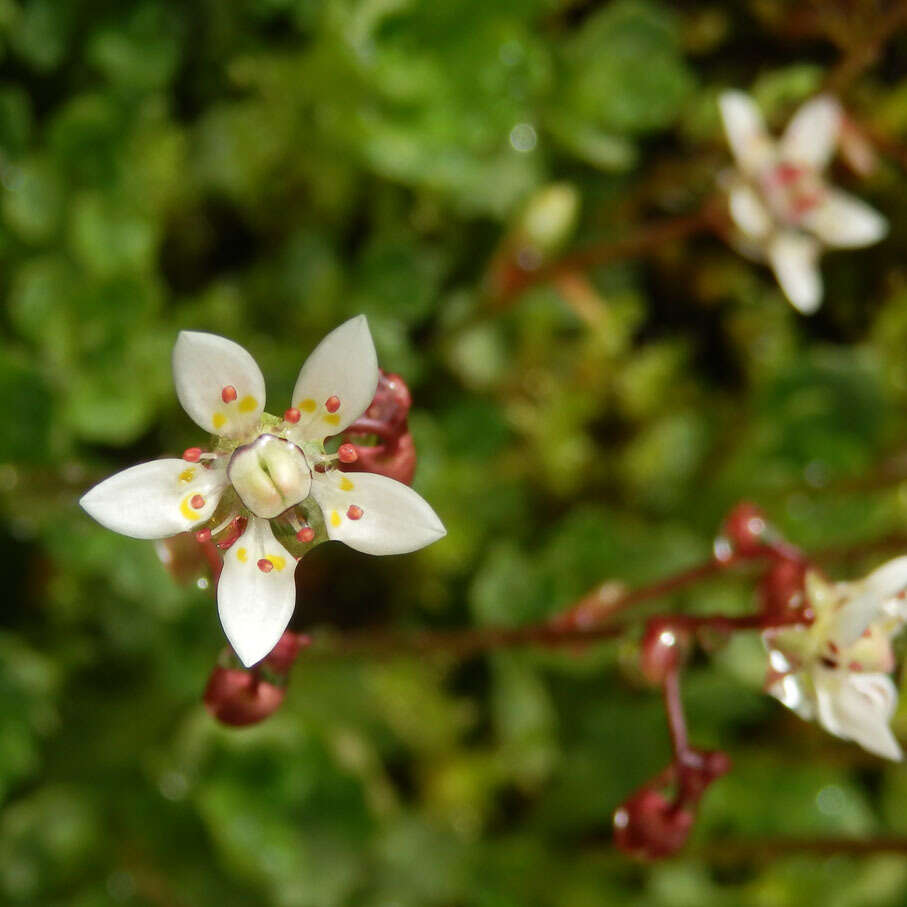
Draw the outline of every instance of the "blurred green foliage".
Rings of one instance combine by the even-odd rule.
[[[135,0],[0,0],[0,282],[6,303],[0,325],[0,492],[6,597],[0,646],[0,902],[12,905],[273,905],[283,907],[490,907],[903,905],[907,868],[896,857],[711,860],[710,847],[727,839],[905,833],[906,775],[792,717],[759,692],[764,664],[757,639],[741,638],[692,669],[684,685],[694,743],[728,749],[736,769],[709,792],[689,856],[649,868],[613,855],[606,842],[612,809],[669,758],[658,694],[641,684],[632,640],[568,652],[516,651],[473,659],[301,660],[281,712],[260,727],[236,732],[216,726],[199,699],[223,639],[205,580],[174,583],[151,545],[107,533],[76,508],[81,491],[118,468],[201,442],[173,396],[168,355],[179,328],[210,330],[243,342],[263,365],[275,412],[283,409],[301,360],[327,330],[360,311],[368,315],[384,368],[401,373],[414,391],[419,489],[448,524],[448,538],[417,555],[373,560],[326,544],[302,562],[296,628],[512,624],[549,618],[602,579],[644,583],[706,557],[723,511],[743,496],[759,500],[795,542],[814,548],[871,539],[904,525],[907,489],[878,466],[900,449],[907,412],[907,177],[887,159],[855,189],[889,217],[892,236],[878,248],[826,258],[827,301],[813,320],[795,315],[767,274],[710,237],[656,247],[646,260],[593,269],[576,284],[534,288],[506,307],[489,301],[489,269],[526,229],[529,200],[555,181],[576,194],[579,221],[571,229],[567,197],[553,246],[619,237],[639,221],[696,209],[726,162],[714,102],[721,87],[752,87],[775,127],[820,84],[836,56],[827,39],[797,37],[790,4],[438,0]],[[893,139],[907,126],[903,36],[844,99]],[[740,577],[697,588],[660,606],[741,613],[751,604],[751,583]],[[834,576],[861,572],[881,554],[834,564]]]

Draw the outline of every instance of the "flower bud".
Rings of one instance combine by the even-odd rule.
[[[540,254],[547,255],[556,251],[568,238],[576,223],[579,207],[579,194],[573,185],[563,182],[551,184],[540,189],[532,195],[521,216],[517,226],[521,244],[529,244]]]
[[[270,716],[280,707],[285,695],[285,689],[263,681],[253,672],[215,667],[210,676],[203,698],[206,709],[222,724],[238,727],[255,724]]]
[[[804,583],[808,565],[801,561],[785,558],[780,558],[773,561],[761,580],[758,589],[762,612],[769,620],[782,619],[795,616],[803,611],[807,604],[804,588]]]
[[[694,814],[687,809],[677,806],[663,794],[649,788],[643,788],[631,797],[614,812],[614,844],[626,854],[647,859],[660,859],[677,853],[686,843],[694,822]]]
[[[300,651],[310,643],[310,638],[306,636],[289,631],[284,632],[279,641],[269,655],[265,658],[264,663],[274,673],[282,675],[288,674],[293,666]]]
[[[685,660],[690,648],[690,634],[687,629],[668,619],[659,618],[648,621],[641,644],[640,663],[643,674],[650,683],[661,686],[668,674],[679,669]]]
[[[766,546],[765,534],[766,536],[767,525],[763,511],[754,504],[745,501],[737,504],[726,517],[724,525],[724,531],[735,552],[745,556],[751,556],[759,554]]]

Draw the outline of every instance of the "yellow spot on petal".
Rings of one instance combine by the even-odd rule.
[[[247,549],[243,547],[237,550],[237,559],[242,563],[247,563]]]
[[[354,489],[354,484],[345,476],[343,476],[340,481],[339,486],[341,490],[346,491],[350,491]]]
[[[340,421],[340,415],[335,413],[333,414],[327,414],[323,416],[324,421],[331,425],[338,425]]]
[[[180,482],[187,483],[191,482],[195,476],[195,470],[190,468],[184,470],[179,474],[178,478]]]
[[[308,397],[299,403],[298,408],[302,411],[312,413],[310,412],[314,412],[317,407],[316,401]]]
[[[183,498],[180,504],[180,512],[188,521],[195,522],[198,518],[197,513],[190,503],[194,494],[190,493]]]
[[[256,398],[250,395],[247,395],[241,399],[238,405],[239,411],[242,413],[246,413],[254,411],[258,405]]]
[[[333,527],[339,527],[341,523],[341,518],[339,513],[336,509],[331,512],[330,520]]]
[[[281,571],[285,568],[286,564],[285,558],[279,555],[266,555],[265,558],[267,560],[273,565],[276,570]]]
[[[215,412],[212,418],[212,422],[215,430],[219,430],[225,425],[227,420],[225,414],[221,412]]]

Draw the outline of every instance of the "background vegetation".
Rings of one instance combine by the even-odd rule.
[[[368,314],[382,364],[410,382],[420,463],[415,484],[449,526],[447,539],[413,556],[377,559],[325,544],[299,567],[298,630],[514,624],[552,617],[600,580],[643,583],[707,557],[723,513],[742,496],[758,500],[796,543],[812,549],[874,540],[902,528],[907,511],[904,429],[907,412],[907,184],[899,142],[907,142],[907,35],[893,35],[875,61],[854,58],[887,8],[874,2],[750,3],[344,0],[142,0],[0,0],[0,483],[4,601],[0,650],[0,901],[12,905],[276,905],[280,907],[579,907],[615,903],[663,907],[904,904],[907,864],[892,854],[809,856],[779,841],[907,835],[907,774],[800,721],[760,692],[765,661],[757,638],[742,636],[690,670],[684,688],[695,744],[728,749],[736,768],[709,791],[693,841],[683,858],[645,866],[614,853],[608,839],[613,808],[669,759],[659,695],[641,682],[632,639],[565,651],[516,650],[471,658],[302,658],[281,711],[259,727],[238,731],[216,725],[199,698],[224,641],[204,576],[170,577],[151,544],[121,538],[92,523],[75,504],[86,487],[119,468],[200,442],[173,395],[168,355],[179,328],[210,330],[241,341],[264,367],[273,411],[282,411],[302,359],[326,331],[357,312]],[[840,181],[887,215],[892,233],[879,247],[825,258],[826,304],[811,320],[796,315],[766,272],[711,235],[649,244],[643,257],[577,271],[519,294],[506,292],[510,252],[553,257],[559,248],[620,240],[642,225],[700,210],[727,162],[714,99],[723,87],[752,88],[775,128],[834,72],[848,110],[884,142],[876,171],[865,181],[842,169]],[[737,576],[678,595],[658,606],[742,614],[751,604],[752,582]],[[527,222],[527,205],[554,182],[562,214]],[[850,577],[881,562],[882,552],[836,559],[829,572]]]

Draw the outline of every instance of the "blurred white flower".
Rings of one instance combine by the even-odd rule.
[[[441,538],[446,530],[432,509],[411,487],[372,472],[348,475],[337,469],[338,456],[324,453],[324,440],[347,429],[371,404],[379,377],[376,354],[365,316],[358,316],[338,327],[321,342],[302,367],[292,395],[292,405],[281,419],[264,412],[265,384],[256,362],[244,348],[225,338],[205,333],[181,332],[173,352],[174,380],[181,405],[195,422],[215,435],[211,453],[192,448],[180,459],[164,459],[133,466],[101,482],[82,497],[81,506],[106,528],[138,539],[159,539],[189,530],[222,536],[221,547],[227,549],[218,588],[218,609],[224,631],[241,661],[248,667],[268,655],[285,630],[296,604],[295,557],[275,536],[274,528],[292,548],[314,540],[317,532],[302,518],[321,512],[324,534],[368,554],[409,553]]]
[[[793,116],[780,140],[775,141],[768,133],[757,105],[749,95],[739,91],[726,91],[718,98],[725,131],[737,166],[724,180],[731,218],[738,232],[737,245],[743,254],[769,264],[787,298],[801,313],[811,314],[820,306],[823,289],[817,260],[824,248],[855,248],[874,244],[885,236],[888,223],[879,213],[858,199],[827,184],[823,174],[840,140],[843,114],[836,99],[823,95],[806,102]]]
[[[831,584],[814,572],[806,574],[806,597],[814,618],[812,624],[764,631],[763,638],[769,653],[768,692],[806,720],[817,720],[825,729],[843,739],[852,740],[870,752],[896,761],[902,758],[901,748],[888,725],[897,705],[897,690],[889,675],[895,666],[891,640],[902,628],[907,617],[907,605],[904,595],[907,584],[907,556],[890,561],[860,581]]]

